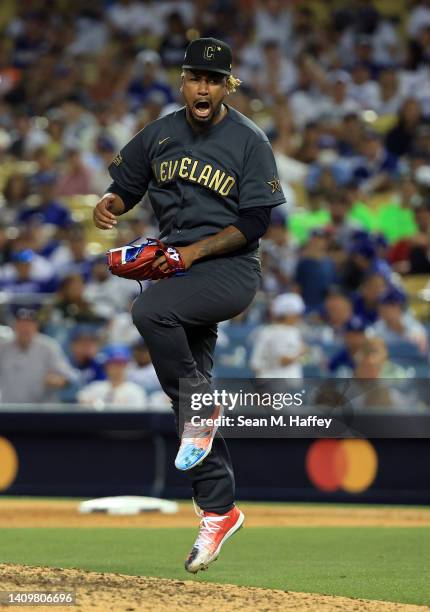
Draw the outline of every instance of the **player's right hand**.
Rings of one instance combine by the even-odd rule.
[[[103,196],[103,197],[96,205],[93,212],[93,220],[96,227],[103,230],[107,230],[112,229],[117,223],[116,217],[111,210],[117,198],[116,194],[108,193]]]

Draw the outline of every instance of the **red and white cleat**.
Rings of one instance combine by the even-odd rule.
[[[200,570],[206,570],[208,566],[218,558],[221,548],[225,541],[241,528],[244,521],[244,515],[235,505],[229,512],[223,515],[217,514],[212,512],[196,511],[201,518],[199,534],[189,555],[185,562],[185,569],[191,573],[196,573]]]

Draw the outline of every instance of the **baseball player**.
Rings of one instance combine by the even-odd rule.
[[[146,343],[162,387],[171,400],[178,424],[180,401],[195,389],[209,392],[218,322],[238,316],[251,302],[260,284],[258,241],[268,228],[271,208],[284,202],[272,149],[265,134],[251,121],[224,102],[227,95],[239,86],[240,81],[231,74],[232,54],[227,43],[211,38],[200,38],[191,42],[186,50],[181,77],[181,91],[185,103],[184,107],[149,124],[132,139],[114,159],[109,169],[113,182],[94,209],[94,223],[100,229],[111,229],[116,225],[118,217],[139,203],[146,192],[158,221],[161,241],[176,248],[186,274],[175,275],[151,284],[135,302],[132,311],[133,321]],[[190,474],[194,498],[201,520],[199,534],[184,566],[191,574],[205,568],[216,559],[224,542],[242,526],[244,516],[234,503],[234,477],[230,457],[224,439],[216,434],[216,426],[189,429],[185,424],[175,465]],[[169,263],[163,254],[154,260],[153,268],[164,270]],[[204,416],[218,417],[221,413],[220,406],[210,406]]]

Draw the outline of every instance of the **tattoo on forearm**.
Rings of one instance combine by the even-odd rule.
[[[208,256],[219,255],[231,252],[243,246],[247,243],[245,236],[236,228],[233,226],[228,226],[217,234],[201,241],[198,245],[198,255],[200,259]]]

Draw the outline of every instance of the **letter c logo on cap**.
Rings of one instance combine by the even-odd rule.
[[[207,46],[206,45],[204,52],[204,58],[207,60],[212,60],[214,57],[215,47],[211,45]]]

